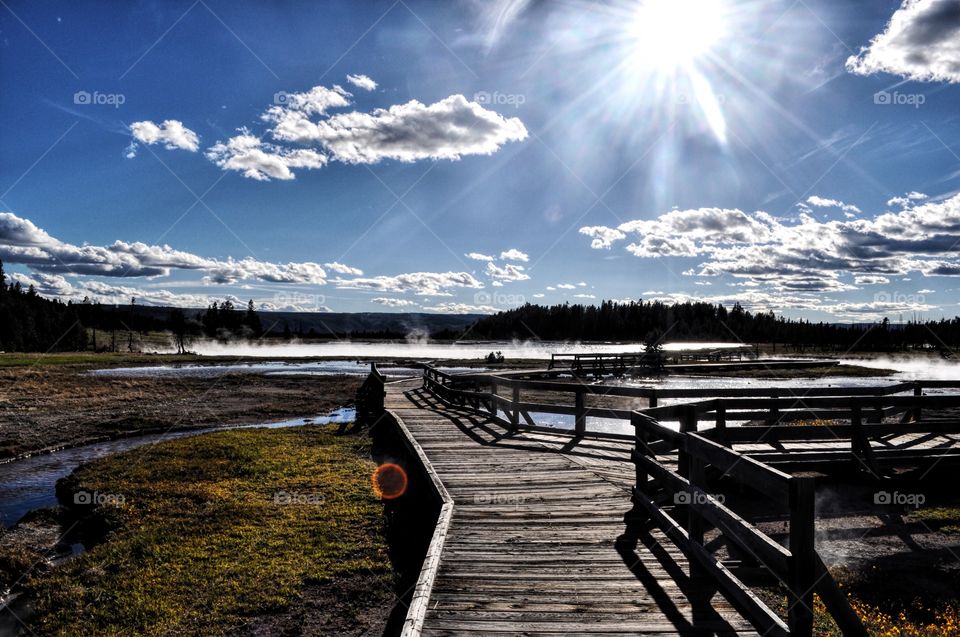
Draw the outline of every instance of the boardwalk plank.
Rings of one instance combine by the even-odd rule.
[[[689,634],[756,635],[752,628],[708,582],[689,579],[687,561],[663,534],[652,531],[653,545],[621,554],[615,547],[616,538],[624,531],[623,514],[630,509],[629,490],[633,477],[629,443],[591,440],[573,443],[569,437],[546,434],[512,434],[474,414],[445,407],[418,389],[418,382],[388,384],[385,406],[400,417],[424,451],[456,504],[425,620],[423,635],[538,635],[597,634],[666,635]]]

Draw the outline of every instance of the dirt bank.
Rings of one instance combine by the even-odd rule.
[[[272,376],[253,374],[226,373],[212,378],[121,378],[88,374],[95,366],[89,364],[69,365],[32,364],[0,367],[0,459],[59,446],[80,444],[87,440],[151,430],[262,422],[323,414],[336,407],[351,403],[363,378],[350,376]]]

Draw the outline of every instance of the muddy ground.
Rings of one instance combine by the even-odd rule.
[[[228,373],[212,378],[122,378],[91,374],[89,365],[28,365],[0,368],[0,460],[53,447],[77,445],[100,438],[152,431],[226,424],[244,424],[322,415],[339,406],[352,404],[356,391],[363,379],[355,376],[275,376]]]

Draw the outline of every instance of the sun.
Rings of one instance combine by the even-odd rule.
[[[725,19],[722,0],[645,0],[639,4],[628,27],[628,31],[638,63],[661,69],[670,69],[689,65],[709,52],[726,34]]]

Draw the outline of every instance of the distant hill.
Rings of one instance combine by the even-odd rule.
[[[288,329],[291,333],[324,337],[370,334],[399,337],[418,332],[433,335],[440,333],[460,334],[483,316],[478,314],[454,315],[450,314],[369,312],[350,313],[298,312],[281,312],[257,311],[264,329],[274,333],[281,333]],[[138,306],[135,310],[137,317],[165,321],[176,308],[160,306]],[[131,310],[129,305],[108,306],[104,305],[101,310],[105,313],[126,314]],[[208,308],[181,309],[187,317],[198,320]]]

